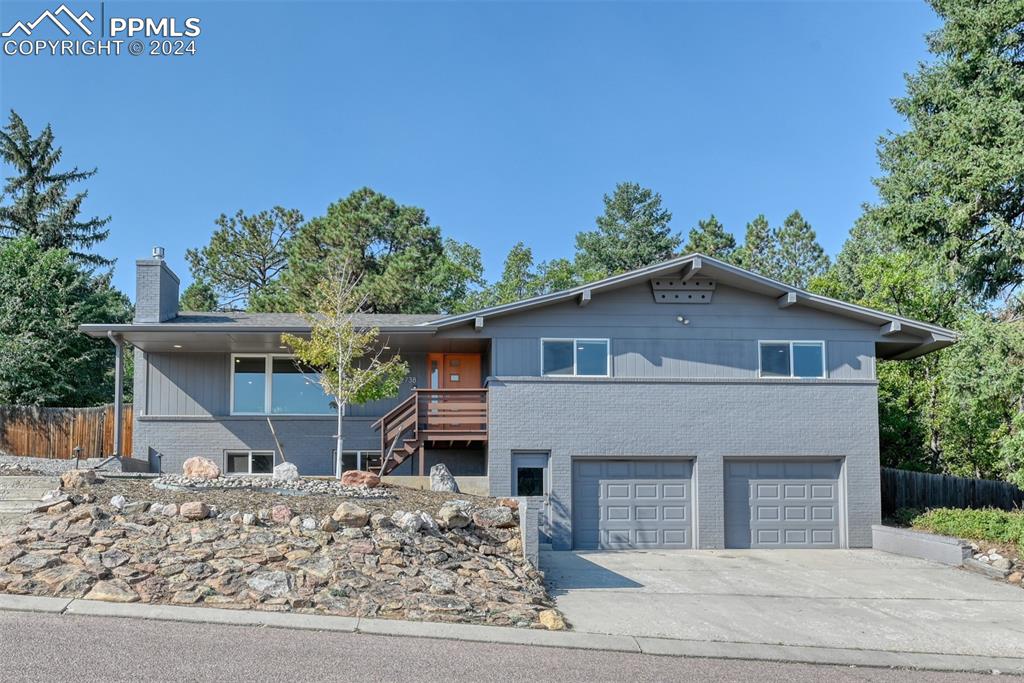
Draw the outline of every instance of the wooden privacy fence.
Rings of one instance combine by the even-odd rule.
[[[881,472],[881,504],[883,514],[890,514],[901,508],[913,508],[922,509],[942,507],[975,509],[990,507],[1008,510],[1024,507],[1024,491],[1012,484],[1000,481],[968,478],[882,467]]]
[[[11,455],[60,459],[74,458],[74,448],[81,447],[81,458],[112,456],[114,449],[114,405],[108,405],[91,408],[30,407],[22,406],[0,406],[0,450]],[[127,403],[122,410],[122,443],[121,454],[127,456],[132,455],[132,428],[133,406]]]

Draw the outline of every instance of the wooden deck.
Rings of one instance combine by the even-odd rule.
[[[487,441],[488,416],[487,388],[460,389],[416,389],[403,401],[373,425],[381,434],[381,459],[379,470],[381,476],[386,475],[414,454],[419,453],[419,475],[424,477],[425,461],[424,451],[427,445],[456,445]]]

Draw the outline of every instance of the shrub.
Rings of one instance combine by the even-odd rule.
[[[914,520],[922,514],[922,510],[915,508],[908,508],[907,507],[897,509],[893,516],[893,520],[898,526],[905,527],[914,525]]]
[[[911,525],[915,528],[951,536],[1008,543],[1016,543],[1024,552],[1024,512],[1018,511],[1011,512],[995,509],[961,509],[939,508],[929,511],[914,518]]]

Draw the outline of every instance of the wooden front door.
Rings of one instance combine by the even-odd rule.
[[[430,389],[454,389],[458,388],[479,389],[482,385],[482,359],[481,354],[462,353],[429,353],[427,359],[428,381]]]

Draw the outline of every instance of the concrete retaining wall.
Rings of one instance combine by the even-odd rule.
[[[485,476],[454,476],[461,493],[477,496],[489,496],[489,479]],[[390,475],[382,477],[382,482],[421,490],[430,490],[430,477]]]
[[[518,509],[520,524],[521,540],[524,556],[528,560],[536,567],[539,567],[539,530],[541,505],[534,498],[532,503],[529,498],[517,498],[519,505]]]
[[[960,539],[907,529],[876,525],[872,525],[873,548],[886,552],[929,560],[953,566],[962,566],[965,559],[971,556],[970,547]]]

